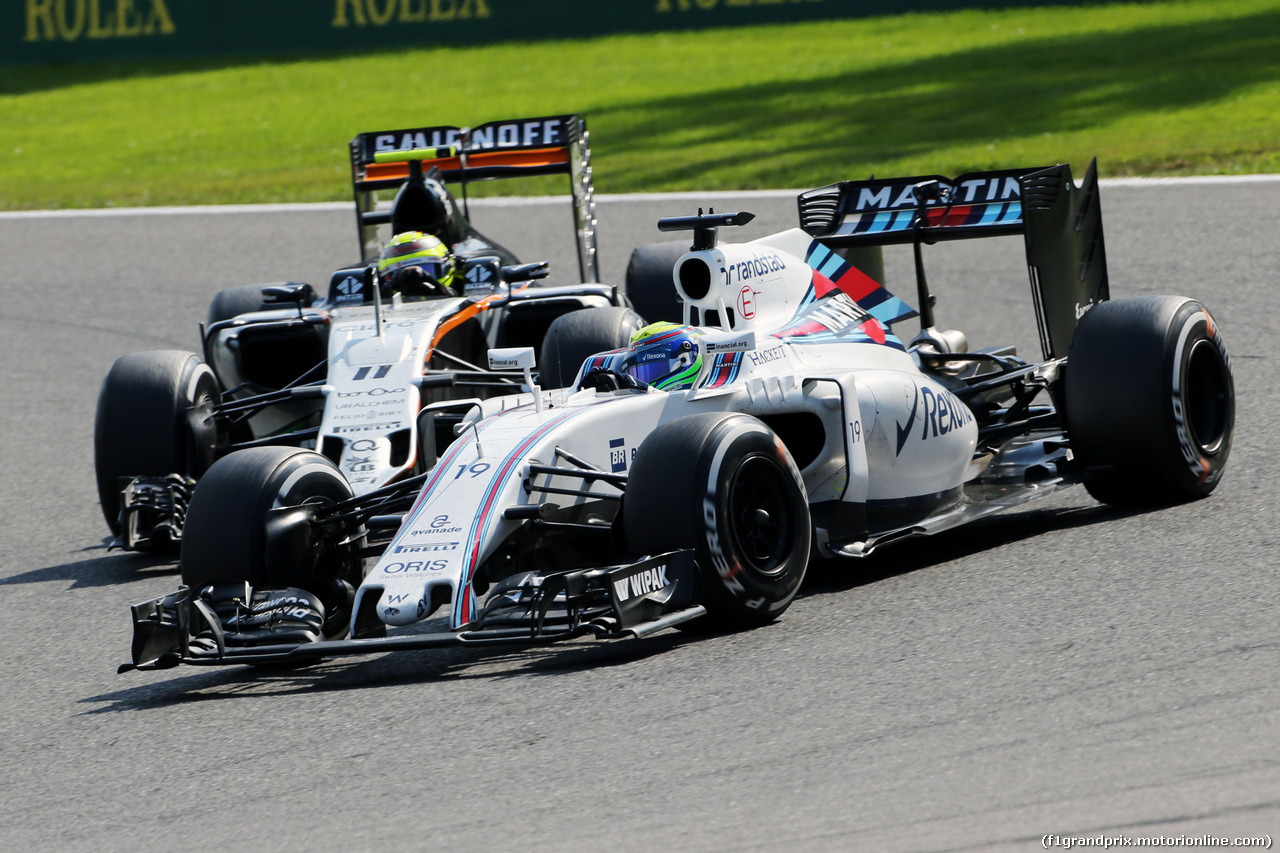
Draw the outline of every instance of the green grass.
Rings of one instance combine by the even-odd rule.
[[[1096,153],[1103,176],[1280,172],[1280,0],[1199,0],[1085,7],[937,14],[524,44],[250,61],[191,61],[5,69],[0,74],[0,209],[206,203],[340,200],[350,198],[346,142],[359,131],[429,124],[472,124],[494,119],[577,111],[589,119],[598,192],[809,187],[866,175],[941,173],[1066,161],[1082,167]],[[489,189],[529,191],[508,182]]]

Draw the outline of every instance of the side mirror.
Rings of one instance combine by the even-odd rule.
[[[502,267],[502,273],[504,280],[510,283],[546,278],[549,274],[549,261],[540,262]]]
[[[265,304],[295,303],[300,307],[313,305],[316,298],[316,293],[310,284],[291,282],[286,284],[266,286],[262,288],[262,297]]]
[[[532,380],[532,370],[536,365],[535,349],[531,347],[491,349],[488,353],[488,362],[490,370],[522,370],[526,384],[534,396],[535,410],[539,413],[543,412],[542,391]]]
[[[525,370],[534,368],[536,360],[534,347],[516,347],[510,348],[490,349],[488,353],[488,362],[490,370]]]

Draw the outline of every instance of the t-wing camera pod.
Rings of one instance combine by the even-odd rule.
[[[725,226],[739,226],[746,225],[754,219],[755,215],[749,212],[740,212],[716,214],[712,208],[705,215],[700,207],[697,216],[675,217],[660,219],[657,224],[660,231],[667,232],[693,230],[693,242],[689,251],[701,251],[715,248],[717,244],[717,228]]]

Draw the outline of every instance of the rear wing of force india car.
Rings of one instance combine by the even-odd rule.
[[[917,283],[922,329],[933,327],[930,299],[922,265],[920,245],[944,241],[1003,235],[1023,235],[1042,348],[1045,360],[1065,356],[1079,317],[1092,306],[1110,298],[1095,161],[1091,162],[1080,186],[1075,184],[1067,164],[1038,168],[965,173],[953,179],[935,175],[885,180],[847,181],[801,193],[798,202],[802,230],[833,248],[873,247],[910,243],[915,246]]]
[[[423,170],[460,189],[465,215],[469,218],[466,190],[468,182],[518,177],[563,174],[569,177],[581,281],[598,282],[594,198],[588,134],[585,120],[576,114],[488,122],[475,127],[437,126],[360,133],[349,142],[358,231],[363,261],[370,262],[378,253],[377,225],[392,223],[392,212],[377,209],[379,191],[397,190],[396,208],[407,184],[421,183]]]

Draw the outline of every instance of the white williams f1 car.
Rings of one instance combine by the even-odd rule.
[[[1064,165],[1041,169],[836,184],[800,195],[800,227],[744,244],[719,244],[716,230],[748,222],[747,212],[663,219],[660,229],[693,231],[693,245],[672,271],[685,322],[646,326],[627,346],[587,358],[570,387],[549,393],[533,386],[531,348],[490,352],[493,367],[515,368],[533,391],[476,401],[463,416],[455,439],[430,471],[388,487],[357,495],[344,470],[321,453],[291,448],[251,448],[214,462],[192,498],[183,545],[181,590],[133,608],[133,668],[282,661],[451,644],[540,643],[589,633],[604,638],[639,636],[695,620],[750,626],[778,617],[796,596],[812,554],[854,559],[901,538],[935,533],[1080,482],[1109,504],[1160,504],[1204,497],[1218,485],[1230,449],[1234,418],[1233,382],[1223,338],[1208,309],[1190,298],[1168,296],[1110,301],[1096,175],[1092,165],[1079,188]],[[1001,234],[1024,235],[1044,357],[1025,362],[1008,347],[969,349],[963,333],[936,328],[923,258],[928,243]],[[921,331],[905,342],[893,326],[916,313],[841,254],[894,243],[914,245]],[[447,612],[448,630],[387,632]]]

